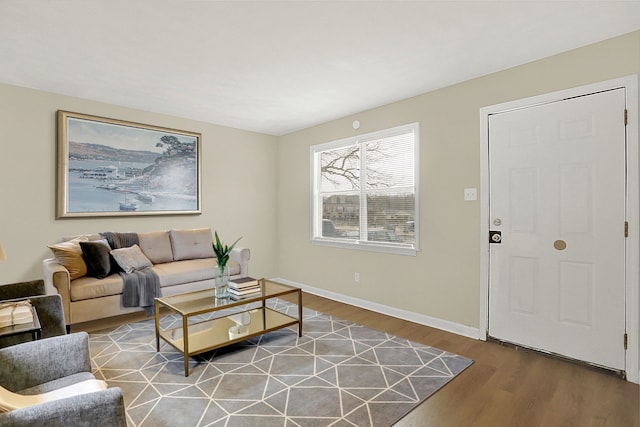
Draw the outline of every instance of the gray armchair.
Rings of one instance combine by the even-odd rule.
[[[35,280],[31,281],[0,285],[0,301],[3,302],[10,300],[19,300],[30,299],[32,304],[35,308],[42,328],[42,337],[47,338],[66,334],[67,331],[64,316],[61,297],[57,294],[53,295],[45,295],[45,285],[43,280]],[[0,348],[32,340],[30,332],[21,334],[0,338]]]
[[[0,385],[13,392],[27,395],[38,394],[68,386],[83,381],[95,378],[91,372],[91,366],[87,333],[81,332],[15,345],[0,350]],[[126,417],[123,396],[120,388],[115,387],[99,391],[56,400],[6,412],[0,414],[0,427],[10,426],[51,427],[85,427],[95,426],[126,427]]]

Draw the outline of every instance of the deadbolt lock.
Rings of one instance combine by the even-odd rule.
[[[490,243],[496,244],[500,244],[502,239],[501,236],[501,231],[490,231],[489,240]]]

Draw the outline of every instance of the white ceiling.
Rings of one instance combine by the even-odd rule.
[[[281,135],[595,42],[640,29],[640,1],[201,1],[177,0],[0,0],[0,82],[274,135]]]

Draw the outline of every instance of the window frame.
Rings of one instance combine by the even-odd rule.
[[[345,138],[338,140],[310,146],[310,238],[312,245],[361,250],[375,252],[415,256],[419,250],[419,146],[419,123],[417,122]],[[320,190],[321,177],[319,156],[323,152],[343,147],[352,146],[383,138],[389,137],[413,131],[414,138],[414,181],[413,185],[414,193],[414,243],[403,243],[383,242],[335,237],[322,237],[323,205]],[[365,198],[367,190],[366,185],[361,185],[359,190],[353,191]],[[361,235],[365,233],[361,230]]]

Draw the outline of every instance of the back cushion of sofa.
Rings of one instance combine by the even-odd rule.
[[[148,259],[154,264],[173,262],[173,256],[171,243],[168,231],[157,231],[155,232],[148,232],[138,233],[139,241],[139,246]]]
[[[173,255],[175,261],[191,259],[210,258],[216,257],[213,250],[213,236],[210,228],[195,229],[173,230],[169,231]]]

